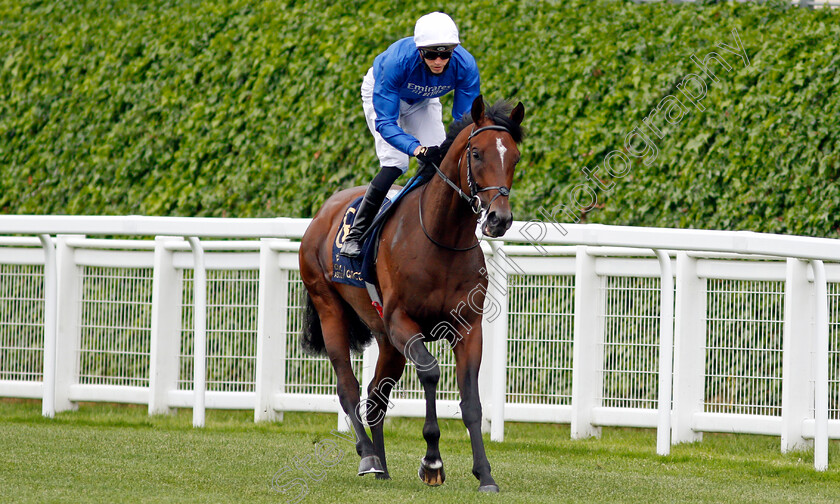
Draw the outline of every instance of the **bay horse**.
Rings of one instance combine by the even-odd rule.
[[[435,397],[440,374],[439,364],[423,343],[446,337],[454,352],[463,421],[469,433],[473,455],[473,473],[479,481],[479,491],[498,492],[485,451],[480,426],[482,416],[478,388],[478,377],[482,351],[481,310],[460,310],[470,295],[473,306],[483,307],[487,285],[484,257],[475,233],[481,212],[485,214],[481,233],[492,238],[504,235],[513,219],[508,196],[520,155],[517,145],[521,141],[524,106],[501,101],[487,108],[479,95],[464,118],[451,124],[442,149],[446,155],[427,183],[403,196],[380,232],[375,271],[382,303],[380,315],[366,289],[333,282],[333,243],[343,230],[343,215],[352,201],[366,192],[364,186],[341,191],[330,197],[316,214],[301,241],[299,256],[301,277],[307,292],[301,344],[309,354],[327,355],[337,375],[337,391],[341,407],[349,417],[355,433],[357,453],[361,456],[358,475],[373,473],[380,479],[390,479],[386,462],[382,423],[392,389],[401,378],[407,358],[413,362],[425,393],[426,417],[422,433],[428,447],[421,461],[419,477],[430,486],[438,486],[446,480],[439,448],[440,432],[437,419]],[[375,338],[380,352],[366,402],[365,422],[360,411],[359,385],[351,366],[351,349],[358,353]],[[364,423],[370,426],[372,440],[366,434]]]

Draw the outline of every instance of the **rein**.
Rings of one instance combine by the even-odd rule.
[[[488,209],[499,196],[509,197],[510,189],[505,186],[494,186],[482,187],[477,184],[472,173],[471,160],[471,139],[479,133],[490,130],[496,130],[511,133],[508,129],[500,125],[490,125],[476,129],[474,125],[470,134],[464,151],[467,158],[467,181],[470,191],[470,195],[466,194],[461,188],[445,175],[435,163],[430,163],[435,169],[438,175],[463,199],[469,204],[472,211],[477,215]],[[422,215],[422,197],[425,193],[425,186],[418,200],[418,209],[421,228],[428,239],[441,248],[453,251],[467,251],[473,249],[479,245],[482,240],[477,239],[475,244],[465,248],[452,247],[442,244],[430,236],[424,225]],[[485,208],[477,194],[490,190],[498,190]],[[458,160],[459,176],[461,172],[461,163],[463,155]]]

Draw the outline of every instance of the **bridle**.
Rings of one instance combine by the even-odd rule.
[[[506,127],[499,125],[489,125],[476,129],[474,125],[464,150],[467,159],[467,183],[470,190],[470,195],[466,194],[462,189],[443,173],[435,163],[431,163],[440,177],[463,199],[468,203],[473,213],[477,215],[485,212],[482,222],[487,218],[486,212],[494,201],[501,196],[508,197],[510,193],[510,188],[503,186],[494,186],[482,187],[476,182],[472,172],[471,159],[471,139],[480,133],[492,130],[502,131],[512,133]],[[470,250],[478,246],[482,240],[477,240],[475,244],[465,248],[452,247],[442,244],[429,235],[424,225],[422,215],[422,197],[425,192],[425,186],[418,200],[418,206],[421,228],[428,239],[438,246],[451,251],[465,251]],[[499,191],[491,199],[487,206],[483,205],[478,195],[479,193],[493,190]],[[465,156],[461,155],[458,162],[458,172],[460,177],[462,160]]]

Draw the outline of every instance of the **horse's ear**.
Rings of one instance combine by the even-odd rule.
[[[524,118],[525,112],[524,105],[520,101],[517,106],[513,110],[510,115],[510,119],[517,124],[521,124]]]
[[[483,96],[479,94],[475,99],[472,104],[471,111],[471,116],[474,124],[477,125],[483,120],[485,110]]]

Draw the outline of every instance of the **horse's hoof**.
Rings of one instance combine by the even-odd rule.
[[[445,473],[443,467],[442,461],[439,460],[434,462],[428,463],[425,458],[421,460],[421,465],[418,474],[421,480],[429,486],[439,486],[443,484],[445,480]]]
[[[479,487],[478,490],[479,492],[494,493],[499,493],[500,490],[497,484],[488,484],[488,485],[484,485]]]
[[[381,462],[378,456],[374,455],[372,455],[362,458],[359,465],[358,474],[360,476],[367,474],[373,473],[377,474],[384,473]]]
[[[389,474],[390,473],[384,472],[382,473],[376,473],[376,479],[381,480],[390,480],[391,478]]]

